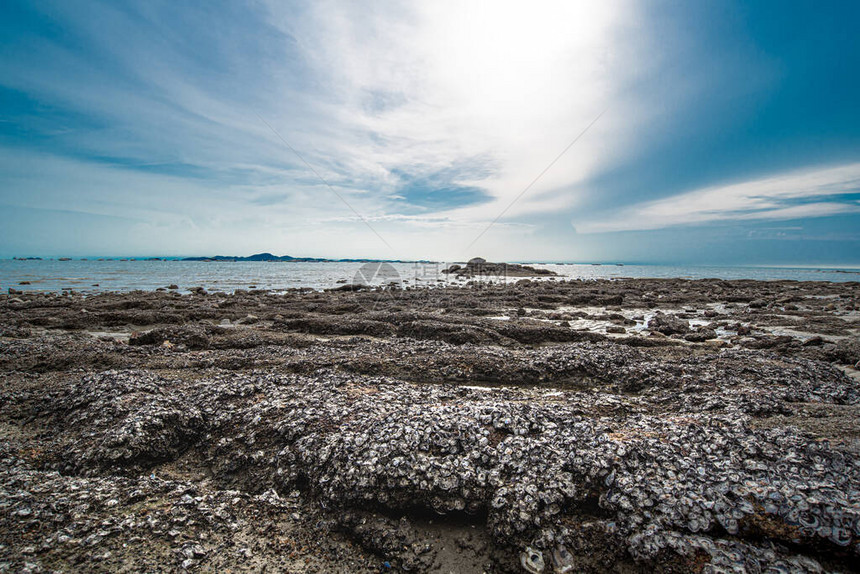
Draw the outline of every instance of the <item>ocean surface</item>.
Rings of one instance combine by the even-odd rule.
[[[108,291],[154,290],[176,284],[181,292],[200,286],[210,291],[230,291],[253,288],[280,291],[298,288],[327,289],[350,283],[376,284],[397,282],[404,286],[435,286],[464,283],[442,273],[448,263],[412,263],[370,264],[330,262],[211,262],[120,260],[8,260],[0,260],[0,290],[5,293],[10,288],[26,291],[53,291],[72,290],[85,293]],[[531,264],[555,271],[565,278],[587,279],[632,277],[637,278],[703,278],[817,281],[860,281],[860,271],[806,268],[677,266],[649,265]],[[492,281],[514,281],[520,278],[492,277]]]

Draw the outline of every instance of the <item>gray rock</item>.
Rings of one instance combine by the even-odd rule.
[[[658,312],[647,322],[647,328],[652,331],[661,333],[665,335],[680,334],[684,334],[689,332],[689,322],[676,316]]]
[[[684,335],[684,339],[688,341],[695,342],[703,342],[708,340],[717,339],[717,334],[713,329],[707,328],[700,328],[695,331]]]

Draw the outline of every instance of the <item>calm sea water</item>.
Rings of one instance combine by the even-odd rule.
[[[400,279],[407,285],[437,285],[457,282],[441,272],[448,264],[396,263],[380,271],[376,266],[363,267],[360,263],[217,262],[86,260],[59,261],[55,260],[0,260],[0,289],[5,293],[9,287],[22,290],[57,291],[69,289],[81,292],[152,290],[174,284],[183,292],[199,285],[211,291],[231,292],[237,289],[259,288],[278,291],[294,288],[327,289],[344,283]],[[752,279],[763,280],[789,279],[804,281],[860,281],[860,271],[850,270],[747,267],[707,267],[639,265],[534,264],[555,271],[564,277],[586,279],[630,277]]]

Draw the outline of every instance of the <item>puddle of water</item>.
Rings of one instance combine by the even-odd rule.
[[[585,317],[576,317],[568,321],[571,329],[600,333],[610,337],[624,337],[630,335],[641,335],[648,330],[647,324],[659,312],[671,314],[696,313],[696,317],[686,318],[691,328],[700,328],[722,319],[718,317],[706,317],[705,312],[713,311],[721,315],[737,315],[750,311],[746,305],[734,303],[710,303],[698,306],[695,310],[682,308],[670,309],[625,308],[620,310],[597,306],[560,306],[553,310],[525,308],[528,314],[535,313],[539,315],[545,313],[577,314],[584,313],[590,316],[604,316],[610,314],[620,315],[629,320],[635,321],[635,325],[622,325],[626,333],[608,333],[607,328],[620,326],[612,321]],[[753,328],[761,332],[776,336],[786,335],[805,341],[819,334],[805,331],[800,328],[793,328],[789,326],[757,326],[753,320]],[[718,340],[729,340],[738,334],[721,327],[715,327]],[[852,310],[841,316],[844,321],[851,321],[860,318],[860,312]],[[509,321],[516,312],[516,308],[512,308],[509,315],[490,316],[486,318],[503,321]],[[530,319],[558,325],[560,321],[533,315]],[[856,336],[856,333],[848,336],[827,336],[826,340],[835,341]],[[797,320],[798,316],[781,314],[776,316],[783,318],[787,321]],[[824,295],[817,298],[834,298],[830,295]]]
[[[860,383],[860,370],[855,369],[851,367],[845,366],[836,366],[848,376],[859,383]]]

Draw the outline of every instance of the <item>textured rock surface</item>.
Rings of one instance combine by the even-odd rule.
[[[860,558],[860,391],[854,367],[857,346],[857,285],[735,282],[620,281],[587,283],[522,284],[506,288],[407,292],[368,311],[368,293],[127,294],[89,297],[32,295],[0,300],[0,568],[12,571],[164,571],[203,570],[329,572],[520,572],[543,563],[545,572],[855,571]],[[688,329],[654,335],[655,307]]]
[[[667,335],[678,334],[683,334],[689,332],[689,323],[685,320],[672,315],[665,314],[658,312],[647,324],[648,329]]]

